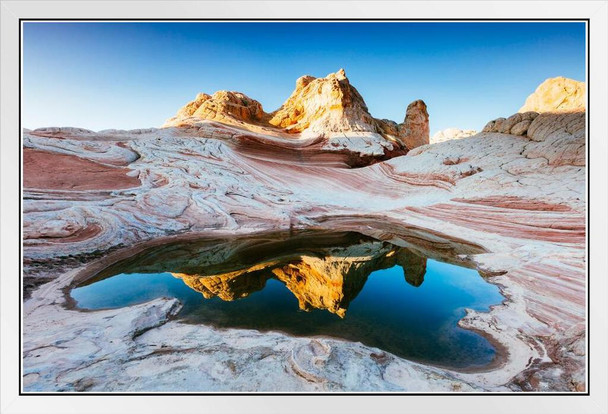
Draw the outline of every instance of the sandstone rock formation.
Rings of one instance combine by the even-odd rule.
[[[426,258],[415,255],[411,251],[382,243],[373,242],[356,245],[334,250],[327,256],[321,258],[309,256],[303,256],[300,260],[281,266],[274,267],[272,271],[277,278],[282,281],[298,300],[300,309],[304,310],[317,309],[324,309],[339,316],[344,317],[351,301],[355,299],[362,289],[370,274],[374,271],[392,267],[397,264],[401,265],[407,282],[415,286],[421,286],[426,270]]]
[[[25,391],[123,390],[173,390],[178,382],[188,389],[273,390],[276,384],[293,391],[377,390],[586,391],[586,148],[584,112],[524,113],[494,122],[477,135],[436,145],[422,145],[398,156],[358,168],[346,168],[340,154],[306,151],[329,144],[328,139],[304,139],[268,125],[268,135],[242,129],[245,117],[257,114],[234,107],[230,116],[239,126],[193,118],[185,127],[126,131],[90,131],[67,128],[48,128],[23,132],[24,158],[23,219],[24,290],[32,296],[23,303],[23,378]],[[82,312],[66,307],[66,291],[82,276],[142,251],[148,243],[173,243],[176,237],[230,235],[306,228],[356,231],[401,247],[433,248],[479,269],[491,283],[497,283],[508,300],[485,313],[469,310],[459,325],[480,332],[508,350],[504,362],[484,372],[461,373],[415,364],[392,355],[377,358],[378,350],[344,341],[291,337],[286,335],[188,325],[172,318],[180,307],[175,299],[163,299],[123,309]],[[65,168],[45,169],[45,179],[37,179],[40,152],[49,157],[69,155],[69,165],[91,167],[98,164],[104,185],[91,185],[90,175],[67,174]],[[244,294],[227,280],[213,280],[205,287],[210,295],[225,292],[228,299]],[[306,263],[309,267],[281,270],[294,286],[303,272],[322,268],[328,263]],[[400,126],[385,122],[377,136],[399,135]],[[223,269],[223,273],[248,268],[245,253],[234,260],[241,268]],[[424,264],[417,264],[418,271],[404,277],[416,286]],[[199,267],[174,269],[176,273],[198,275]],[[353,380],[344,375],[345,368],[357,373]],[[171,255],[192,255],[182,247]],[[248,288],[261,286],[262,281],[250,281]],[[414,105],[424,120],[422,105]],[[321,300],[311,295],[306,304]],[[217,249],[218,261],[226,251]],[[337,313],[342,304],[330,305]],[[214,270],[212,260],[204,268]]]
[[[206,298],[218,297],[224,301],[238,300],[264,288],[268,279],[275,278],[284,283],[297,299],[301,310],[322,309],[344,317],[350,303],[359,293],[372,272],[397,265],[401,266],[407,283],[417,287],[423,283],[426,270],[426,258],[415,254],[411,250],[368,238],[362,239],[348,233],[342,235],[338,233],[328,235],[320,232],[294,236],[284,243],[270,237],[251,240],[245,238],[241,241],[236,240],[196,245],[173,246],[153,252],[147,252],[142,259],[129,259],[124,263],[115,265],[116,270],[108,269],[95,280],[117,273],[144,272],[155,273],[170,272],[191,288],[199,292]],[[264,244],[262,251],[252,243]],[[265,259],[256,262],[256,257]]]
[[[535,158],[542,157],[546,158],[549,165],[556,166],[566,165],[581,166],[586,166],[586,112],[572,112],[563,114],[549,113],[542,113],[536,118],[528,128],[527,135],[533,142],[525,148],[524,155],[529,158]]]
[[[483,132],[494,132],[527,137],[532,141],[525,148],[522,154],[529,158],[545,158],[549,164],[554,166],[565,165],[582,166],[586,165],[586,141],[585,126],[586,112],[579,111],[575,112],[554,113],[550,112],[540,114],[533,112],[518,113],[506,118],[499,118],[490,122],[484,127]]]
[[[230,124],[239,124],[243,122],[255,124],[261,122],[266,115],[263,111],[262,105],[257,101],[252,99],[241,93],[228,91],[219,91],[211,95],[199,93],[194,100],[188,103],[178,111],[176,115],[165,122],[164,126],[173,126],[188,125],[188,120],[197,119],[201,119],[212,120]]]
[[[363,98],[347,78],[344,69],[321,78],[305,75],[297,79],[295,88],[291,95],[279,109],[270,113],[264,112],[260,103],[238,92],[220,91],[211,96],[203,93],[198,94],[195,100],[188,103],[178,111],[176,115],[166,121],[163,127],[188,127],[202,120],[210,120],[243,127],[254,131],[279,134],[289,134],[285,138],[301,137],[306,138],[328,138],[359,133],[358,138],[367,137],[361,133],[367,133],[396,144],[408,150],[429,143],[428,115],[426,105],[422,100],[413,101],[407,108],[404,122],[400,124],[387,120],[376,119],[371,116]]]
[[[447,128],[447,129],[440,131],[434,134],[430,139],[431,144],[448,141],[450,140],[457,139],[465,138],[477,134],[477,131],[473,130],[464,130],[456,128]]]
[[[522,136],[526,136],[528,129],[534,120],[539,114],[536,112],[525,112],[523,113],[517,113],[507,118],[498,118],[487,123],[481,132],[495,132],[508,134]]]
[[[545,80],[526,100],[519,112],[541,112],[584,111],[586,107],[586,94],[585,83],[562,77],[556,77]]]
[[[519,112],[507,118],[498,118],[491,121],[483,128],[483,132],[495,132],[526,137],[535,142],[526,146],[524,154],[529,157],[545,157],[551,165],[585,165],[585,121],[586,117],[585,106],[585,83],[562,77],[558,77],[545,80],[528,98]]]
[[[417,255],[406,249],[401,249],[395,252],[395,262],[399,264],[403,269],[406,282],[413,286],[417,287],[421,286],[424,281],[424,277],[426,273],[426,269],[427,261],[425,257]]]
[[[337,132],[376,132],[375,123],[361,95],[350,83],[343,69],[331,74],[324,78],[315,78],[311,76],[302,76],[296,82],[296,88],[284,104],[276,111],[271,114],[270,124],[283,129],[287,132],[305,132],[309,135],[322,136],[328,133]]]
[[[207,299],[211,298],[216,296],[225,301],[232,301],[249,296],[252,293],[260,290],[264,288],[267,280],[271,277],[268,273],[251,270],[229,274],[204,276],[179,273],[173,273],[174,277],[182,279],[186,285],[202,294]]]
[[[408,149],[412,149],[429,143],[429,117],[426,104],[421,100],[417,100],[408,105],[406,112],[404,123],[399,126],[399,137]]]

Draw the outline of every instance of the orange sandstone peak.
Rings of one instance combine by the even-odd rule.
[[[178,111],[176,115],[168,120],[163,126],[179,126],[182,124],[189,124],[188,120],[196,119],[200,120],[204,119],[217,121],[227,123],[241,122],[254,123],[260,122],[263,119],[265,114],[261,105],[258,101],[254,100],[239,92],[223,91],[218,91],[211,95],[199,93],[194,100],[188,103]]]
[[[359,131],[376,132],[375,120],[369,113],[366,105],[361,95],[350,83],[343,69],[330,74],[323,78],[316,78],[307,75],[300,78],[296,81],[296,88],[284,104],[276,111],[271,114],[270,124],[284,129],[289,132],[305,132],[320,135],[329,132],[342,132]]]
[[[264,112],[261,103],[238,92],[219,91],[212,95],[201,93],[179,110],[175,116],[167,120],[163,127],[178,126],[187,126],[202,120],[210,120],[247,127],[262,127],[289,134],[299,134],[306,137],[328,137],[337,133],[347,133],[352,132],[376,134],[409,150],[415,147],[429,143],[428,113],[425,102],[419,100],[412,102],[407,108],[404,123],[398,124],[389,120],[376,119],[370,114],[363,98],[347,77],[344,68],[321,79],[306,75],[297,79],[294,91],[279,109],[270,113]]]
[[[585,83],[562,77],[556,77],[545,80],[526,100],[525,105],[518,111],[521,113],[532,111],[541,113],[544,112],[560,112],[585,110],[586,104],[586,94]]]

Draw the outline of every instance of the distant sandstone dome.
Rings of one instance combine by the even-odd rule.
[[[518,113],[512,115],[507,118],[501,117],[487,123],[481,132],[488,133],[499,133],[520,136],[528,139],[533,143],[526,147],[525,154],[527,158],[537,158],[541,157],[546,160],[548,165],[557,166],[565,165],[586,166],[586,124],[585,83],[561,77],[551,79],[548,79],[539,86],[533,94],[528,97],[525,104]]]
[[[528,129],[534,131],[533,122],[538,115],[544,113],[567,113],[572,112],[579,113],[568,117],[553,117],[543,116],[537,121],[537,125],[541,123],[547,123],[545,119],[560,120],[550,124],[556,127],[566,119],[575,123],[569,126],[575,128],[579,137],[584,135],[584,114],[586,107],[586,96],[585,83],[563,77],[548,78],[527,98],[524,104],[517,113],[507,118],[497,118],[487,123],[481,132],[495,132],[521,136],[529,136]],[[449,128],[435,134],[430,140],[431,144],[475,135],[477,132],[470,130],[462,130],[455,128]],[[576,157],[578,163],[582,163],[580,154]]]
[[[562,77],[556,77],[545,80],[527,99],[523,107],[518,112],[522,113],[531,111],[540,113],[545,112],[561,112],[585,110],[586,104],[586,92],[585,83]]]
[[[329,74],[324,78],[317,78],[308,75],[297,78],[295,90],[279,109],[270,113],[264,112],[261,103],[239,92],[219,91],[211,95],[199,93],[194,100],[188,103],[178,111],[176,115],[166,121],[163,127],[178,127],[191,125],[202,120],[211,120],[234,125],[249,127],[267,128],[289,134],[300,134],[305,137],[327,137],[336,133],[359,132],[377,134],[408,149],[429,143],[429,130],[427,106],[422,100],[413,101],[407,108],[404,120],[401,124],[388,120],[373,118],[369,112],[364,100],[355,87],[351,85],[342,68],[338,72]]]
[[[464,130],[456,128],[447,128],[434,134],[430,139],[430,144],[437,143],[447,141],[455,139],[459,139],[469,137],[478,133],[474,130]]]

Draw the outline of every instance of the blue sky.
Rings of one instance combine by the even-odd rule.
[[[515,113],[528,97],[545,78],[560,76],[585,81],[585,23],[552,22],[524,23],[507,22],[463,23],[456,22],[352,23],[293,22],[277,23],[174,22],[170,23],[139,22],[125,23],[25,22],[23,32],[23,98],[22,125],[27,128],[50,126],[72,126],[98,130],[110,128],[125,129],[159,126],[199,92],[211,93],[224,89],[242,92],[261,102],[267,112],[277,109],[292,92],[297,78],[305,74],[321,77],[344,67],[351,82],[363,96],[373,116],[402,122],[408,103],[420,98],[427,102],[432,133],[450,127],[480,130],[490,119]]]

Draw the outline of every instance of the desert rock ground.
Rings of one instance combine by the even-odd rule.
[[[379,129],[345,131],[323,135],[297,135],[243,122],[255,112],[240,113],[238,122],[197,119],[159,129],[95,132],[68,127],[23,131],[24,174],[23,203],[24,283],[23,383],[25,391],[254,391],[275,390],[279,383],[283,391],[585,391],[586,329],[586,223],[585,112],[522,114],[493,123],[482,132],[466,138],[410,148],[396,135],[389,137]],[[284,334],[186,325],[174,319],[181,306],[176,299],[160,299],[127,308],[84,312],[69,308],[65,293],[69,286],[109,264],[152,243],[183,237],[253,234],[279,229],[326,229],[354,231],[404,246],[413,242],[431,249],[465,244],[476,248],[458,257],[480,270],[490,283],[496,283],[508,300],[484,314],[470,310],[459,325],[480,332],[505,352],[503,362],[483,372],[459,372],[414,363],[364,345],[327,338],[296,338]],[[301,90],[315,80],[297,80]],[[530,120],[529,124],[514,131],[516,124]],[[333,115],[322,122],[334,122]]]

